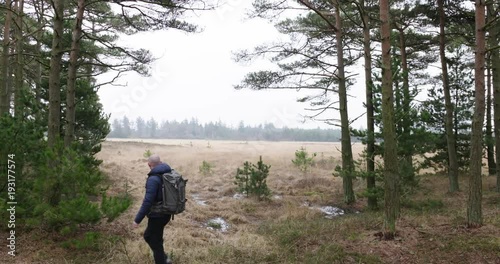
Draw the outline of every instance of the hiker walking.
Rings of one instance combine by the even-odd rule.
[[[133,225],[136,229],[146,215],[148,218],[148,222],[146,230],[144,232],[144,240],[147,242],[153,253],[155,264],[171,264],[172,262],[168,256],[164,251],[163,242],[163,238],[164,228],[171,218],[171,214],[163,214],[150,212],[152,206],[157,203],[163,200],[161,192],[162,181],[161,176],[165,173],[169,173],[172,171],[169,165],[160,161],[160,157],[154,153],[148,159],[148,165],[150,169],[146,183],[146,190],[143,202],[134,220]]]

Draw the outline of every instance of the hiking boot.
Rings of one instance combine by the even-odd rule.
[[[168,264],[172,264],[172,261],[168,255],[168,254],[165,253],[165,263]]]

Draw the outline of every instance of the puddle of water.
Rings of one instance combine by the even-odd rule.
[[[198,204],[201,205],[206,206],[207,204],[205,200],[201,200],[201,199],[198,194],[193,194],[192,196],[194,201]]]
[[[246,198],[246,195],[245,195],[241,193],[237,193],[233,195],[233,198],[236,199],[242,199]]]
[[[321,211],[327,216],[324,217],[331,219],[337,216],[340,216],[345,214],[345,211],[339,208],[331,206],[323,206],[318,208]]]
[[[302,206],[308,207],[309,209],[320,210],[324,215],[325,213],[325,218],[332,219],[336,217],[344,215],[346,212],[342,209],[337,207],[331,206],[323,206],[319,207],[311,205],[311,203],[307,201],[303,203]]]
[[[220,217],[216,217],[218,218],[211,219],[207,221],[206,225],[208,229],[213,230],[218,230],[222,232],[226,232],[229,228],[229,224],[223,219]]]

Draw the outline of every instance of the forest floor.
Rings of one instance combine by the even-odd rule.
[[[419,188],[402,200],[401,216],[397,223],[398,235],[393,241],[382,240],[378,235],[383,227],[383,211],[366,211],[366,198],[359,197],[354,205],[346,206],[343,202],[341,178],[332,176],[335,166],[340,165],[340,143],[263,142],[188,140],[145,140],[136,142],[119,140],[105,141],[98,157],[103,160],[102,169],[108,176],[108,194],[129,193],[133,199],[133,204],[126,212],[112,222],[103,221],[98,226],[86,227],[72,238],[39,230],[19,234],[17,242],[18,256],[9,259],[6,248],[0,259],[0,263],[83,263],[153,263],[151,253],[141,236],[147,224],[144,220],[138,229],[132,229],[132,222],[143,198],[146,174],[149,170],[143,155],[148,151],[159,154],[162,159],[187,177],[187,209],[168,224],[165,230],[165,248],[176,264],[215,263],[500,263],[500,195],[494,192],[496,180],[493,176],[483,176],[483,212],[484,224],[481,228],[471,229],[465,227],[468,181],[466,176],[460,177],[461,191],[455,194],[447,194],[448,178],[438,174],[421,175]],[[267,183],[272,193],[270,200],[262,201],[238,195],[234,182],[236,169],[246,161],[256,164],[261,154],[263,162],[271,165]],[[300,172],[291,161],[302,146],[309,154],[317,153],[315,166],[306,173]],[[345,214],[329,217],[321,209],[341,208]],[[353,182],[356,193],[361,193],[365,186],[364,180],[358,179]],[[357,142],[353,147],[355,159],[359,158],[364,146]],[[204,161],[213,167],[207,166],[200,168]]]

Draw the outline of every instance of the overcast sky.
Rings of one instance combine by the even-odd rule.
[[[233,86],[240,83],[247,72],[273,67],[270,63],[264,60],[248,65],[243,65],[232,60],[234,52],[243,49],[250,49],[258,45],[285,37],[280,35],[268,21],[257,19],[245,20],[246,9],[251,8],[251,0],[230,0],[226,5],[215,11],[205,12],[190,17],[187,21],[203,26],[203,33],[189,34],[173,30],[167,31],[142,33],[134,36],[128,36],[122,40],[129,45],[149,49],[158,60],[153,63],[151,77],[141,77],[133,73],[126,74],[119,81],[127,86],[104,86],[98,91],[106,113],[110,113],[112,119],[126,116],[132,119],[141,116],[146,119],[153,117],[158,121],[197,118],[202,123],[220,120],[229,125],[237,126],[241,120],[250,125],[273,123],[278,127],[323,128],[330,127],[320,122],[309,121],[302,123],[302,115],[308,113],[303,109],[309,105],[295,101],[302,95],[293,90],[281,91],[267,91],[235,90]],[[363,82],[359,80],[351,94],[355,96],[349,100],[350,117],[354,118],[364,111],[362,104],[365,92],[360,88]],[[362,118],[353,125],[357,127],[364,126],[366,120]]]

